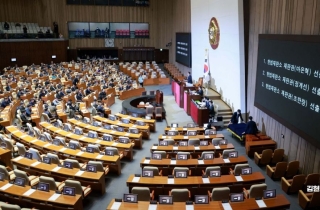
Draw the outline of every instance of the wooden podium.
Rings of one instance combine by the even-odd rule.
[[[193,104],[192,100],[200,100],[203,98],[199,95],[194,95],[189,93],[191,92],[185,91],[184,94],[184,109],[189,116],[190,114],[190,107],[192,102]]]
[[[198,108],[198,107],[193,100],[192,102],[191,100],[190,105],[190,113],[193,120],[196,123],[200,126],[203,126],[204,123],[208,123],[209,119],[209,110],[206,108]]]

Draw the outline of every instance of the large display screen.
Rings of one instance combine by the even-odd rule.
[[[191,67],[192,54],[191,51],[191,33],[176,33],[176,62],[177,62],[188,67]]]
[[[303,138],[309,141],[315,146],[320,148],[319,121],[320,123],[320,64],[319,60],[320,56],[320,36],[284,35],[259,35],[259,44],[257,65],[255,99],[254,103],[256,107],[260,109],[296,133]]]

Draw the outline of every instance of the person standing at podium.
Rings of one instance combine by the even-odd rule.
[[[197,95],[198,93],[202,98],[203,96],[203,90],[201,86],[199,86],[197,91]]]
[[[190,72],[188,72],[187,81],[187,83],[192,84],[193,82],[192,81],[192,77]]]

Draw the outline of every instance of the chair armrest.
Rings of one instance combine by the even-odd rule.
[[[166,158],[169,158],[169,154],[166,154]]]
[[[80,168],[85,169],[88,163],[89,162],[84,162],[82,167]]]
[[[260,153],[259,155],[256,151],[254,154],[254,156],[260,159],[261,158]]]
[[[152,192],[150,193],[150,197],[153,201],[154,199],[154,190],[152,190]]]
[[[286,177],[281,177],[281,187],[284,192],[288,193],[289,191],[290,186],[291,188],[291,183],[287,182],[289,181],[284,178]]]
[[[223,158],[222,154],[220,153],[219,152],[219,157],[222,158]]]
[[[243,191],[245,199],[248,199],[249,193],[244,187],[243,190]]]
[[[191,176],[191,172],[193,171],[189,170],[189,176]]]
[[[229,172],[231,176],[232,175],[234,174],[234,170],[231,168],[229,168]]]
[[[210,191],[208,189],[208,193],[209,201],[213,200],[211,199],[212,195]]]
[[[298,200],[299,202],[300,208],[301,206],[304,210],[305,209],[307,208],[309,203],[310,203],[310,199],[306,196],[302,190],[299,190]]]
[[[169,192],[169,196],[171,196],[172,192],[171,194],[171,189]]]
[[[191,194],[190,190],[188,190],[189,196],[189,198],[191,198]]]
[[[272,177],[274,172],[273,168],[268,165],[267,164],[266,169],[267,174],[271,179]]]
[[[202,175],[205,175],[205,171],[203,169],[202,171]]]
[[[92,187],[89,185],[87,186],[83,189],[83,192],[87,189]]]
[[[29,174],[28,177],[30,182],[35,179],[40,178],[37,176],[33,177],[35,178],[30,179]]]
[[[8,171],[9,172],[14,170],[8,166],[6,166],[6,168]]]
[[[160,170],[159,173],[160,176],[162,176],[162,170]]]

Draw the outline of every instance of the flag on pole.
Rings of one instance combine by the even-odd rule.
[[[205,82],[209,82],[210,78],[210,71],[208,57],[208,49],[206,49],[205,52],[204,68],[204,78]]]

